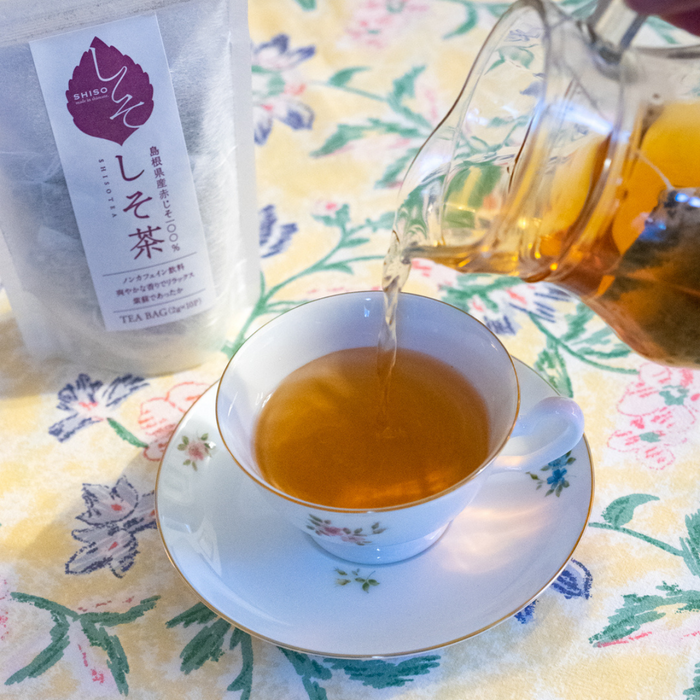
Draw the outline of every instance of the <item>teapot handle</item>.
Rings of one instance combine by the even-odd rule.
[[[617,63],[646,19],[647,15],[641,15],[630,9],[623,0],[598,0],[596,7],[585,23],[593,45],[601,57],[607,62]]]

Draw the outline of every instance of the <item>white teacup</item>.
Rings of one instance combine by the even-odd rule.
[[[495,471],[536,469],[570,451],[583,436],[583,415],[574,401],[558,397],[543,399],[525,416],[518,418],[520,398],[518,381],[513,361],[501,342],[482,323],[455,307],[430,298],[402,293],[397,310],[398,345],[441,359],[462,373],[483,397],[488,413],[490,428],[488,455],[479,468],[454,486],[422,500],[397,506],[369,509],[345,509],[306,502],[278,490],[263,478],[254,457],[254,441],[257,419],[267,398],[288,374],[318,357],[347,348],[376,347],[385,312],[382,292],[357,292],[322,298],[300,306],[272,320],[252,335],[234,355],[222,376],[217,393],[216,416],[222,439],[235,461],[251,479],[274,508],[326,550],[346,560],[363,564],[396,562],[417,554],[438,540],[451,521],[472,501],[483,484]]]

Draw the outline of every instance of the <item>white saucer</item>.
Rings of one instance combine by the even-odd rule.
[[[585,528],[593,499],[593,467],[585,437],[569,455],[565,478],[558,472],[560,490],[549,493],[555,468],[529,473],[506,473],[492,476],[466,511],[456,518],[441,539],[430,549],[408,561],[371,567],[348,563],[325,552],[270,508],[226,451],[215,425],[215,385],[188,411],[172,437],[160,465],[156,488],[157,519],[166,550],[175,567],[204,603],[222,617],[251,634],[284,647],[320,655],[353,658],[405,655],[430,650],[474,636],[512,616],[539,595],[566,566]],[[527,365],[515,360],[521,387],[521,411],[555,391]]]

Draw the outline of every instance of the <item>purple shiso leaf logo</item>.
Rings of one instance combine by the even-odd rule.
[[[123,146],[127,138],[148,120],[154,108],[153,89],[147,73],[129,57],[95,37],[74,71],[66,93],[67,107],[77,128],[88,135],[109,140]]]

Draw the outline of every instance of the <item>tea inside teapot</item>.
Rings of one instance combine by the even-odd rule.
[[[455,106],[421,150],[406,176],[396,217],[393,250],[385,265],[385,287],[399,286],[413,257],[428,258],[463,272],[510,274],[531,282],[545,280],[571,291],[600,315],[634,351],[658,362],[700,368],[700,77],[700,47],[656,49],[625,48],[642,20],[616,0],[602,3],[588,23],[576,22],[545,0],[519,0],[499,21],[480,53]]]

